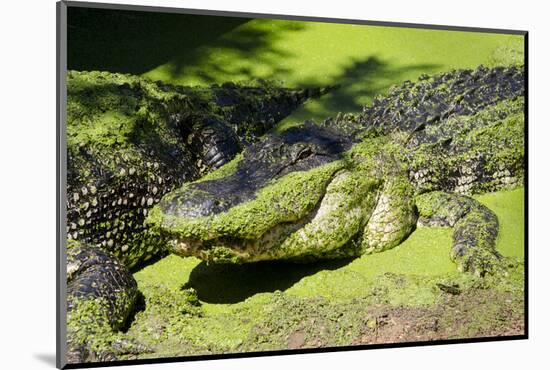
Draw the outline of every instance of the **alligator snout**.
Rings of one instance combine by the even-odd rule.
[[[239,260],[270,259],[270,255],[257,251],[277,245],[301,227],[314,215],[332,179],[345,165],[342,155],[351,145],[351,140],[327,128],[309,122],[302,126],[291,128],[281,134],[269,134],[259,142],[247,147],[241,157],[203,179],[187,184],[165,196],[150,214],[149,221],[168,235],[175,253],[186,255],[194,255],[211,261],[213,254],[219,260],[221,255],[232,258],[238,256]]]
[[[349,146],[349,142],[325,129],[309,123],[303,127],[292,128],[280,135],[268,135],[264,141],[246,148],[244,157],[247,159],[239,161],[232,172],[223,177],[211,180],[202,180],[189,184],[184,185],[176,194],[164,200],[161,204],[163,212],[177,217],[192,218],[211,216],[227,211],[236,206],[255,199],[258,191],[282,177],[292,172],[305,171],[318,167],[339,159],[342,151]]]

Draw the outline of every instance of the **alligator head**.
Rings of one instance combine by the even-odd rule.
[[[243,154],[223,170],[223,176],[216,172],[199,181],[187,184],[163,198],[158,206],[151,212],[150,220],[167,233],[171,251],[180,255],[195,255],[206,260],[244,262],[274,259],[290,259],[305,260],[321,256],[325,258],[357,255],[367,249],[382,249],[399,242],[417,220],[411,204],[412,187],[405,178],[405,172],[399,169],[394,159],[382,149],[390,144],[385,137],[370,141],[365,145],[331,128],[309,123],[291,128],[280,135],[270,134],[257,144],[247,148]],[[392,218],[393,224],[378,230],[381,218]],[[358,244],[355,237],[359,234],[365,235]],[[405,207],[397,203],[409,203]]]

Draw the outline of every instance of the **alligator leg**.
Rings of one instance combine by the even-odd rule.
[[[205,116],[201,117],[190,114],[173,114],[172,119],[179,129],[183,140],[189,144],[189,147],[196,163],[198,170],[201,175],[218,168],[229,161],[243,148],[240,140],[233,130],[215,116]]]
[[[436,191],[422,194],[416,197],[416,202],[419,212],[419,225],[453,227],[453,246],[451,252],[451,258],[457,265],[459,270],[463,272],[469,272],[481,277],[488,273],[494,273],[502,269],[504,258],[495,248],[499,227],[498,218],[492,211],[474,199],[466,196]]]
[[[67,359],[69,363],[78,363],[86,361],[109,361],[116,360],[116,355],[131,352],[146,352],[151,351],[142,345],[129,342],[116,334],[122,328],[132,311],[138,295],[137,283],[126,267],[113,256],[99,248],[84,246],[77,242],[73,242],[67,252]]]

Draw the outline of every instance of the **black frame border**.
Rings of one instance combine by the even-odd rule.
[[[57,48],[56,77],[56,201],[57,205],[56,214],[56,326],[56,367],[60,369],[71,369],[182,362],[303,354],[366,350],[377,349],[414,347],[524,340],[529,338],[529,296],[528,291],[529,269],[528,247],[529,235],[528,221],[529,217],[529,161],[528,130],[529,124],[528,113],[529,109],[528,78],[528,40],[529,32],[525,30],[500,29],[394,22],[338,18],[258,13],[152,6],[73,1],[60,0],[56,4],[56,44]],[[72,364],[66,363],[66,240],[65,236],[66,212],[66,104],[67,99],[65,78],[67,70],[67,7],[74,7],[119,10],[233,17],[257,19],[287,20],[409,28],[436,30],[519,35],[524,37],[525,128],[524,161],[525,168],[524,187],[524,307],[524,335],[468,338],[445,340],[393,343],[284,350],[168,357],[150,359],[120,360],[108,362],[95,362]]]

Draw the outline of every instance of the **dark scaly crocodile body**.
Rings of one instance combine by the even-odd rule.
[[[487,110],[485,115],[476,114],[507,99],[524,96],[524,80],[523,67],[509,68],[498,67],[491,69],[481,67],[475,70],[465,70],[437,75],[430,78],[424,74],[418,83],[405,82],[399,89],[392,89],[385,98],[375,100],[371,106],[367,106],[359,119],[363,127],[380,127],[387,133],[397,130],[411,134],[405,146],[408,149],[419,148],[410,151],[410,155],[417,158],[409,158],[411,179],[420,192],[439,189],[468,194],[521,185],[523,177],[523,146],[518,147],[521,152],[507,153],[510,158],[499,171],[491,167],[495,161],[494,154],[507,148],[480,147],[478,151],[472,150],[476,144],[485,144],[482,140],[452,141],[459,133],[478,130],[482,133],[482,127],[487,126],[511,114],[523,114],[523,105],[514,107],[520,111],[511,112],[512,107],[504,105],[501,109]],[[501,145],[507,146],[507,141],[502,140]],[[459,117],[474,117],[468,120]],[[425,157],[429,161],[418,161]],[[464,158],[466,152],[472,152]]]
[[[518,186],[523,183],[524,77],[522,68],[480,68],[473,71],[456,71],[422,79],[415,84],[408,82],[390,91],[387,97],[376,100],[358,116],[342,115],[317,125],[310,122],[279,135],[269,135],[245,150],[243,158],[221,177],[212,176],[187,184],[165,196],[151,212],[148,221],[168,239],[171,251],[182,256],[193,255],[208,261],[241,263],[265,260],[316,260],[322,258],[354,257],[362,254],[382,251],[400,244],[417,225],[418,217],[428,221],[441,210],[448,210],[440,218],[455,229],[452,258],[461,270],[483,275],[500,267],[501,257],[495,249],[498,221],[492,212],[471,198],[461,195]]]
[[[257,86],[238,85],[231,83],[206,88],[173,86],[133,76],[100,72],[69,72],[67,78],[68,94],[67,159],[67,236],[69,240],[67,274],[68,362],[114,360],[117,353],[146,350],[137,345],[120,342],[112,333],[119,330],[132,312],[138,294],[137,285],[129,270],[163,252],[163,242],[160,236],[143,223],[148,211],[168,191],[221,166],[310,97],[324,93],[322,89],[288,89],[262,83]]]

